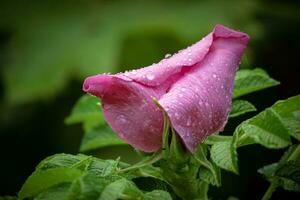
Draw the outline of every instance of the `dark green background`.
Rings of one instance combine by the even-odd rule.
[[[161,59],[168,53],[173,53],[205,36],[215,24],[220,23],[248,33],[251,40],[242,64],[244,68],[259,67],[264,68],[274,78],[281,82],[280,86],[262,91],[245,97],[257,106],[259,110],[271,105],[277,100],[286,98],[300,93],[299,67],[300,39],[300,4],[296,1],[260,1],[256,0],[200,1],[110,1],[106,0],[80,1],[39,1],[35,0],[15,1],[1,1],[0,6],[0,126],[0,195],[14,195],[39,162],[47,156],[61,152],[77,154],[82,134],[81,126],[65,126],[64,121],[77,99],[83,94],[81,90],[83,78],[92,74],[104,72],[116,72],[148,65]],[[270,150],[257,145],[239,149],[240,176],[223,172],[223,188],[211,188],[210,195],[216,199],[223,199],[231,195],[244,199],[259,199],[269,185],[256,171],[260,167],[278,160],[284,150]],[[99,153],[105,157],[116,158],[119,152],[123,152],[122,160],[133,162],[135,159],[129,149],[106,148],[93,153]],[[295,193],[279,190],[274,193],[273,199],[292,199]],[[243,118],[229,123],[227,127],[229,133]],[[249,114],[244,119],[253,115]]]

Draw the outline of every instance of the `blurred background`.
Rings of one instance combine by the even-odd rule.
[[[289,0],[229,0],[225,1],[211,0],[182,0],[140,1],[134,0],[126,1],[92,0],[88,1],[80,0],[46,0],[42,1],[36,0],[2,0],[0,4],[0,160],[0,195],[15,195],[39,161],[50,155],[57,153],[78,153],[80,142],[83,132],[80,125],[67,126],[64,122],[76,101],[83,93],[81,89],[83,80],[86,76],[106,72],[117,72],[149,65],[160,60],[168,53],[173,53],[199,40],[213,29],[215,24],[222,24],[249,34],[252,39],[240,67],[247,68],[262,67],[274,78],[280,81],[282,85],[243,97],[261,109],[271,105],[277,100],[286,98],[300,93],[299,69],[300,38],[300,2]],[[210,194],[215,199],[223,199],[229,196],[235,196],[241,199],[259,199],[265,192],[269,184],[255,171],[264,165],[278,161],[284,150],[269,150],[257,145],[239,149],[240,176],[223,172],[223,188],[212,188]],[[136,162],[133,150],[127,147],[117,147],[115,148],[105,148],[93,153],[106,158],[116,158],[121,151],[122,161]],[[274,193],[274,199],[291,199],[295,194],[280,189]],[[243,118],[229,123],[227,129],[231,131]]]

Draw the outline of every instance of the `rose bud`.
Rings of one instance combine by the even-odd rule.
[[[156,98],[168,115],[172,126],[180,137],[183,143],[188,150],[193,152],[199,143],[209,135],[217,132],[222,131],[227,121],[231,106],[231,100],[235,73],[249,39],[248,35],[244,33],[232,30],[221,25],[217,25],[212,32],[200,41],[170,57],[163,59],[158,63],[147,67],[132,71],[113,75],[101,74],[89,77],[85,81],[83,87],[84,91],[100,98],[102,102],[104,117],[113,130],[124,140],[137,149],[147,152],[153,152],[161,149],[163,126],[163,114],[153,102],[152,97]]]

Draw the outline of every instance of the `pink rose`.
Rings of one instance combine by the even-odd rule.
[[[216,132],[222,131],[226,123],[231,106],[231,99],[235,73],[249,38],[247,34],[232,30],[221,25],[217,25],[212,32],[200,41],[193,45],[168,58],[162,60],[158,63],[141,69],[113,75],[101,74],[89,77],[85,81],[83,87],[84,91],[99,97],[102,101],[104,116],[110,126],[119,136],[137,149],[147,152],[153,152],[159,150],[161,146],[163,127],[163,117],[161,112],[153,102],[151,97],[155,97],[168,114],[172,125],[189,151],[193,152],[198,144],[207,136]]]

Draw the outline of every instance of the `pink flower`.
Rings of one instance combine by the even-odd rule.
[[[193,45],[168,58],[162,60],[158,63],[141,69],[114,75],[102,74],[89,77],[85,80],[83,87],[84,91],[99,97],[102,101],[103,110],[105,118],[110,126],[119,136],[137,149],[147,152],[153,152],[159,150],[161,146],[163,126],[163,120],[162,113],[153,102],[151,97],[155,97],[168,114],[172,125],[189,151],[193,152],[198,144],[207,136],[216,132],[222,131],[226,123],[231,106],[231,99],[235,73],[249,38],[246,34],[232,30],[221,25],[217,25],[212,32],[200,41]]]

